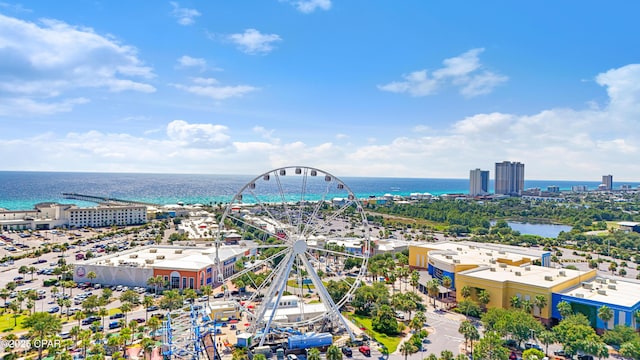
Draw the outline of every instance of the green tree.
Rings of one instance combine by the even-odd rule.
[[[431,279],[427,284],[427,289],[428,295],[433,299],[433,303],[434,309],[436,306],[436,301],[437,297],[439,294],[439,283],[437,279]]]
[[[320,355],[320,351],[316,348],[312,348],[308,350],[307,355],[307,359],[310,360],[319,360],[321,359]],[[255,360],[255,356],[254,359]]]
[[[341,350],[336,346],[332,345],[327,348],[326,356],[327,360],[342,360],[343,358]]]
[[[93,283],[93,281],[97,276],[97,274],[95,272],[91,271],[89,271],[86,276],[87,276],[88,280],[89,278],[90,283]]]
[[[490,302],[490,296],[489,292],[483,289],[478,293],[478,300],[484,310],[486,311],[488,303]]]
[[[416,292],[419,283],[419,279],[420,277],[418,271],[415,270],[411,272],[410,276],[410,280],[409,280],[411,285],[414,289],[414,292]]]
[[[382,333],[393,336],[399,333],[398,323],[395,318],[395,314],[392,308],[386,304],[381,306],[380,306],[375,316],[372,321],[373,330]]]
[[[537,335],[538,340],[544,345],[545,345],[545,354],[548,354],[548,346],[551,344],[555,343],[556,339],[555,335],[553,331],[545,330],[541,331]]]
[[[607,325],[609,321],[613,318],[613,310],[609,307],[605,305],[602,305],[598,310],[597,315],[603,322],[604,329],[606,330],[608,327]]]
[[[571,304],[568,302],[564,301],[560,301],[556,306],[562,318],[565,318],[573,314],[573,310]]]
[[[26,318],[22,323],[25,328],[29,329],[28,337],[33,340],[38,340],[38,343],[43,344],[43,340],[47,339],[51,336],[58,334],[61,330],[62,326],[59,318],[51,314],[43,312],[37,312]],[[43,345],[37,347],[38,355],[38,359],[42,359],[42,352],[45,346]]]
[[[519,309],[523,306],[522,305],[520,297],[516,296],[512,296],[509,301],[510,302],[510,306],[515,309]]]
[[[477,328],[468,320],[464,320],[460,325],[458,331],[464,337],[465,341],[465,350],[468,349],[468,344],[470,341],[473,345],[473,341],[478,340],[480,336]]]
[[[480,339],[475,347],[474,354],[474,360],[507,360],[509,356],[509,351],[503,346],[504,342],[499,334],[494,331],[490,331],[485,333],[484,337]]]
[[[461,295],[464,299],[468,299],[471,295],[471,287],[470,287],[467,285],[466,285],[462,287],[461,291]]]
[[[400,345],[399,350],[402,355],[404,355],[404,359],[407,360],[408,355],[412,354],[418,351],[417,347],[409,341],[405,341]]]
[[[538,316],[542,318],[542,311],[547,304],[548,302],[546,295],[539,294],[534,297],[533,303],[534,305],[538,310]]]
[[[529,349],[527,349],[523,352],[522,356],[522,360],[542,360],[545,356],[545,354],[541,351],[537,349],[533,348]]]

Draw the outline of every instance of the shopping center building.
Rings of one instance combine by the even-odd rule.
[[[105,285],[121,285],[135,287],[148,287],[147,280],[153,277],[162,276],[171,289],[199,289],[205,285],[215,285],[218,281],[218,267],[216,263],[216,255],[214,247],[201,247],[189,246],[185,247],[171,246],[157,246],[153,245],[82,261],[74,263],[74,281],[78,283],[90,282]],[[222,273],[225,278],[233,274],[235,270],[235,263],[243,257],[255,255],[257,249],[241,246],[222,246],[219,250],[220,265]],[[96,278],[91,280],[86,276],[91,272],[95,273]]]

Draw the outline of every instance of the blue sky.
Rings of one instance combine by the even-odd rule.
[[[465,178],[473,167],[494,170],[494,163],[506,160],[525,162],[527,179],[599,180],[603,174],[613,174],[615,180],[638,180],[640,147],[640,72],[636,14],[640,5],[625,1],[487,1],[277,0],[243,1],[37,1],[18,3],[0,1],[0,150],[4,155],[0,169],[11,170],[257,174],[278,166],[303,165],[318,167],[342,176]]]

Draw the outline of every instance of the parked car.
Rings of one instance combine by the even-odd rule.
[[[345,356],[350,357],[353,355],[352,350],[351,348],[347,347],[342,347],[342,352]]]
[[[120,323],[117,321],[112,321],[114,322],[110,322],[108,326],[109,329],[116,329],[121,327]]]
[[[543,350],[540,345],[533,343],[528,342],[526,343],[525,344],[525,349],[536,349],[542,351],[544,351]]]
[[[108,318],[113,319],[118,319],[123,318],[126,316],[122,313],[116,313],[112,315]]]
[[[359,347],[359,350],[363,355],[368,357],[371,356],[371,352],[369,346],[363,345]]]
[[[159,310],[159,307],[156,305],[151,305],[153,306],[149,306],[146,310],[146,311],[151,312],[151,311],[155,311]]]
[[[51,308],[47,311],[52,314],[55,313],[59,312],[60,311],[60,307],[56,306],[55,306]]]

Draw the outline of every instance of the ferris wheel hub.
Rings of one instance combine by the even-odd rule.
[[[293,250],[294,254],[299,255],[297,254],[302,254],[307,251],[308,246],[306,240],[301,239],[294,242],[293,246]]]

